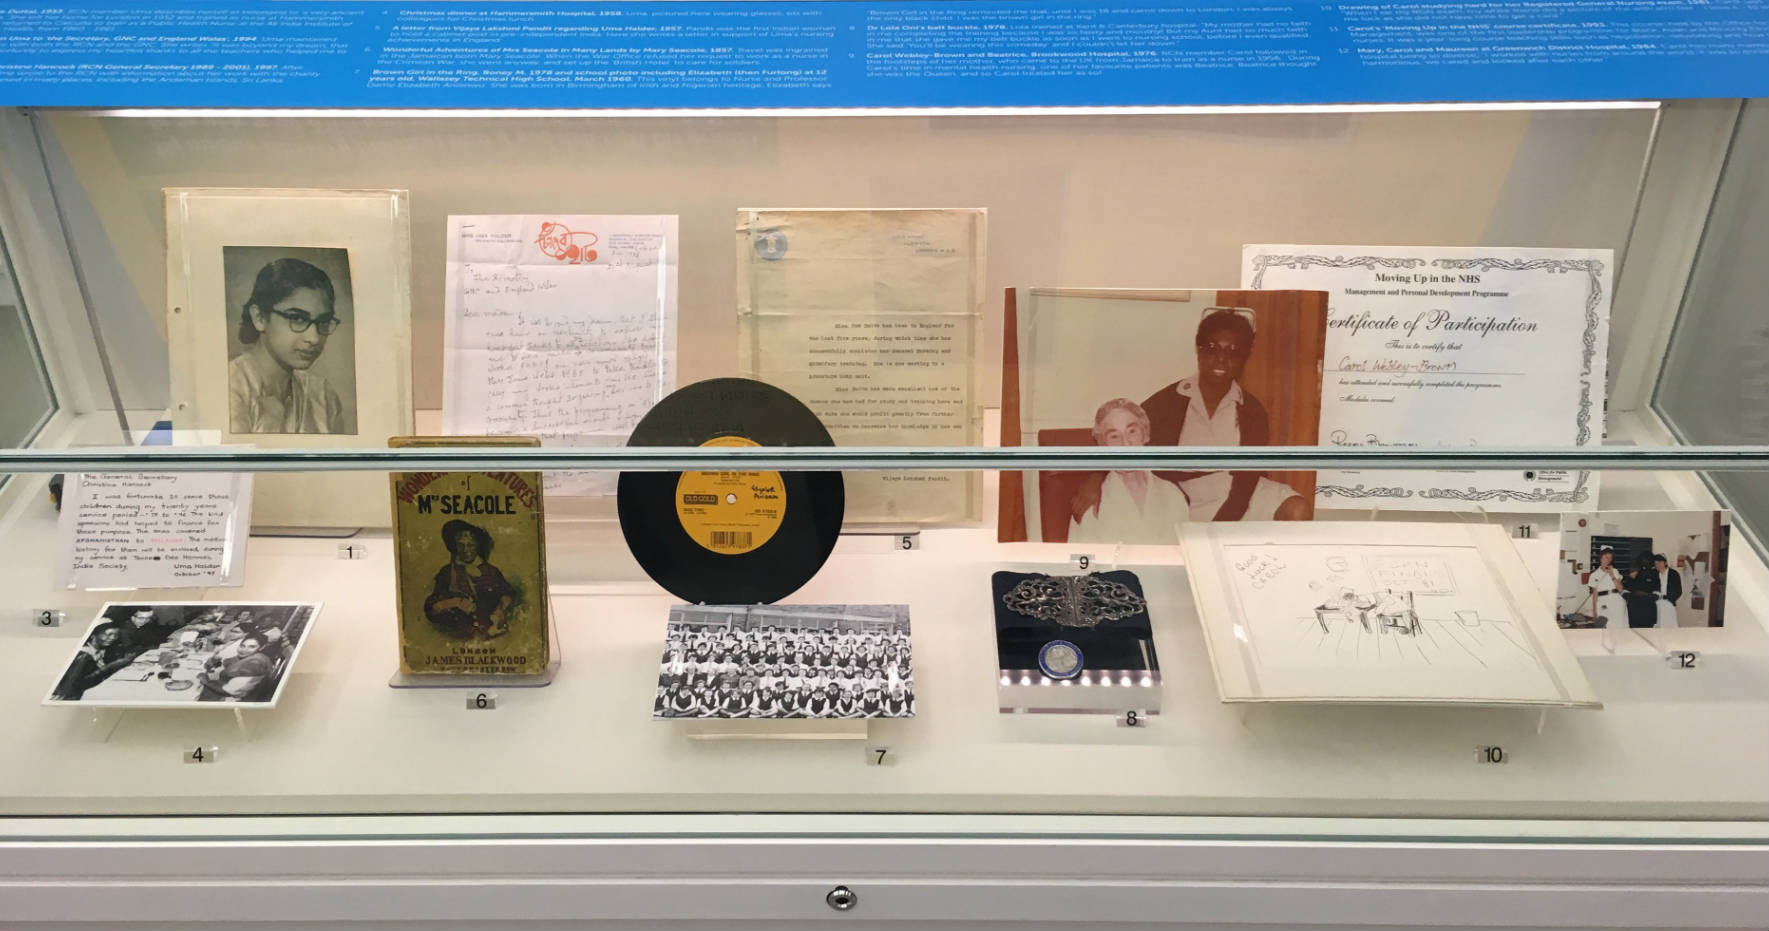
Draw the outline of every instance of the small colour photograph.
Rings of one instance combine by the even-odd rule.
[[[654,719],[850,719],[914,717],[915,700],[908,605],[682,605],[671,608],[654,703]]]
[[[1720,510],[1641,510],[1566,513],[1561,516],[1561,548],[1557,574],[1556,623],[1567,629],[1619,629],[1721,627],[1724,623],[1731,514]]]
[[[173,708],[212,703],[269,708],[276,705],[291,667],[321,607],[318,603],[213,602],[205,603],[107,603],[87,629],[73,655],[44,700],[44,704],[136,708]]]

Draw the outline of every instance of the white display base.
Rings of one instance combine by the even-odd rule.
[[[651,717],[670,596],[642,577],[552,586],[565,674],[545,689],[502,689],[496,711],[467,710],[459,689],[388,689],[397,649],[391,541],[384,530],[362,533],[363,559],[341,559],[335,541],[252,537],[243,588],[139,593],[142,599],[324,600],[325,606],[275,713],[254,716],[248,742],[230,716],[183,710],[124,715],[108,741],[66,710],[36,707],[98,605],[120,594],[51,591],[55,511],[39,498],[0,537],[0,579],[16,608],[0,632],[0,741],[16,764],[0,768],[0,814],[376,813],[770,811],[1248,815],[1476,818],[1769,819],[1769,642],[1763,630],[1769,575],[1746,543],[1734,545],[1726,628],[1655,632],[1703,655],[1698,669],[1673,670],[1645,640],[1606,652],[1599,631],[1566,632],[1605,708],[1549,712],[1498,709],[1282,706],[1250,715],[1220,702],[1176,547],[1123,547],[1111,568],[1134,569],[1146,588],[1163,680],[1160,719],[1148,727],[1121,727],[1105,715],[1001,714],[988,576],[1006,564],[1068,564],[1070,546],[995,543],[992,513],[980,527],[923,530],[919,550],[897,551],[878,538],[844,538],[823,570],[790,603],[906,603],[911,605],[918,716],[870,721],[869,743],[890,748],[889,764],[871,767],[852,741],[695,740]],[[1700,507],[1699,486],[1668,473],[1616,472],[1604,476],[1603,507]],[[574,566],[576,545],[548,537],[553,575],[616,576],[624,566]],[[1551,532],[1516,545],[1549,586],[1559,539]],[[61,628],[37,628],[25,612],[35,604],[69,612]],[[182,765],[180,752],[198,744],[222,747],[215,765]],[[1477,764],[1477,747],[1502,746],[1508,763]]]

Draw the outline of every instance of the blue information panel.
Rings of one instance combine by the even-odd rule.
[[[1769,96],[1769,0],[1430,0],[1348,3],[1151,0],[1112,3],[1040,0],[735,0],[731,2],[368,2],[119,0],[54,5],[0,0],[0,104],[47,106],[519,108],[703,108],[1141,106],[1400,102],[1589,100]]]

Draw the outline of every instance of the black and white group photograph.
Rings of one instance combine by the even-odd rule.
[[[671,608],[654,705],[654,718],[777,719],[849,719],[913,717],[916,709],[908,605],[776,605],[712,606],[682,605]]]
[[[319,611],[318,603],[217,602],[213,603],[110,603],[101,608],[44,703],[139,708],[183,707],[206,702],[274,708],[299,650]]]
[[[356,434],[358,422],[354,339],[349,327],[354,310],[347,248],[228,246],[222,248],[227,297],[228,359],[227,378],[230,433],[239,434]]]

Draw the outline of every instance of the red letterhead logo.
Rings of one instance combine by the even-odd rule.
[[[577,265],[597,259],[597,252],[593,247],[599,240],[593,232],[575,232],[559,222],[546,221],[542,224],[536,244],[544,254],[559,261]]]

